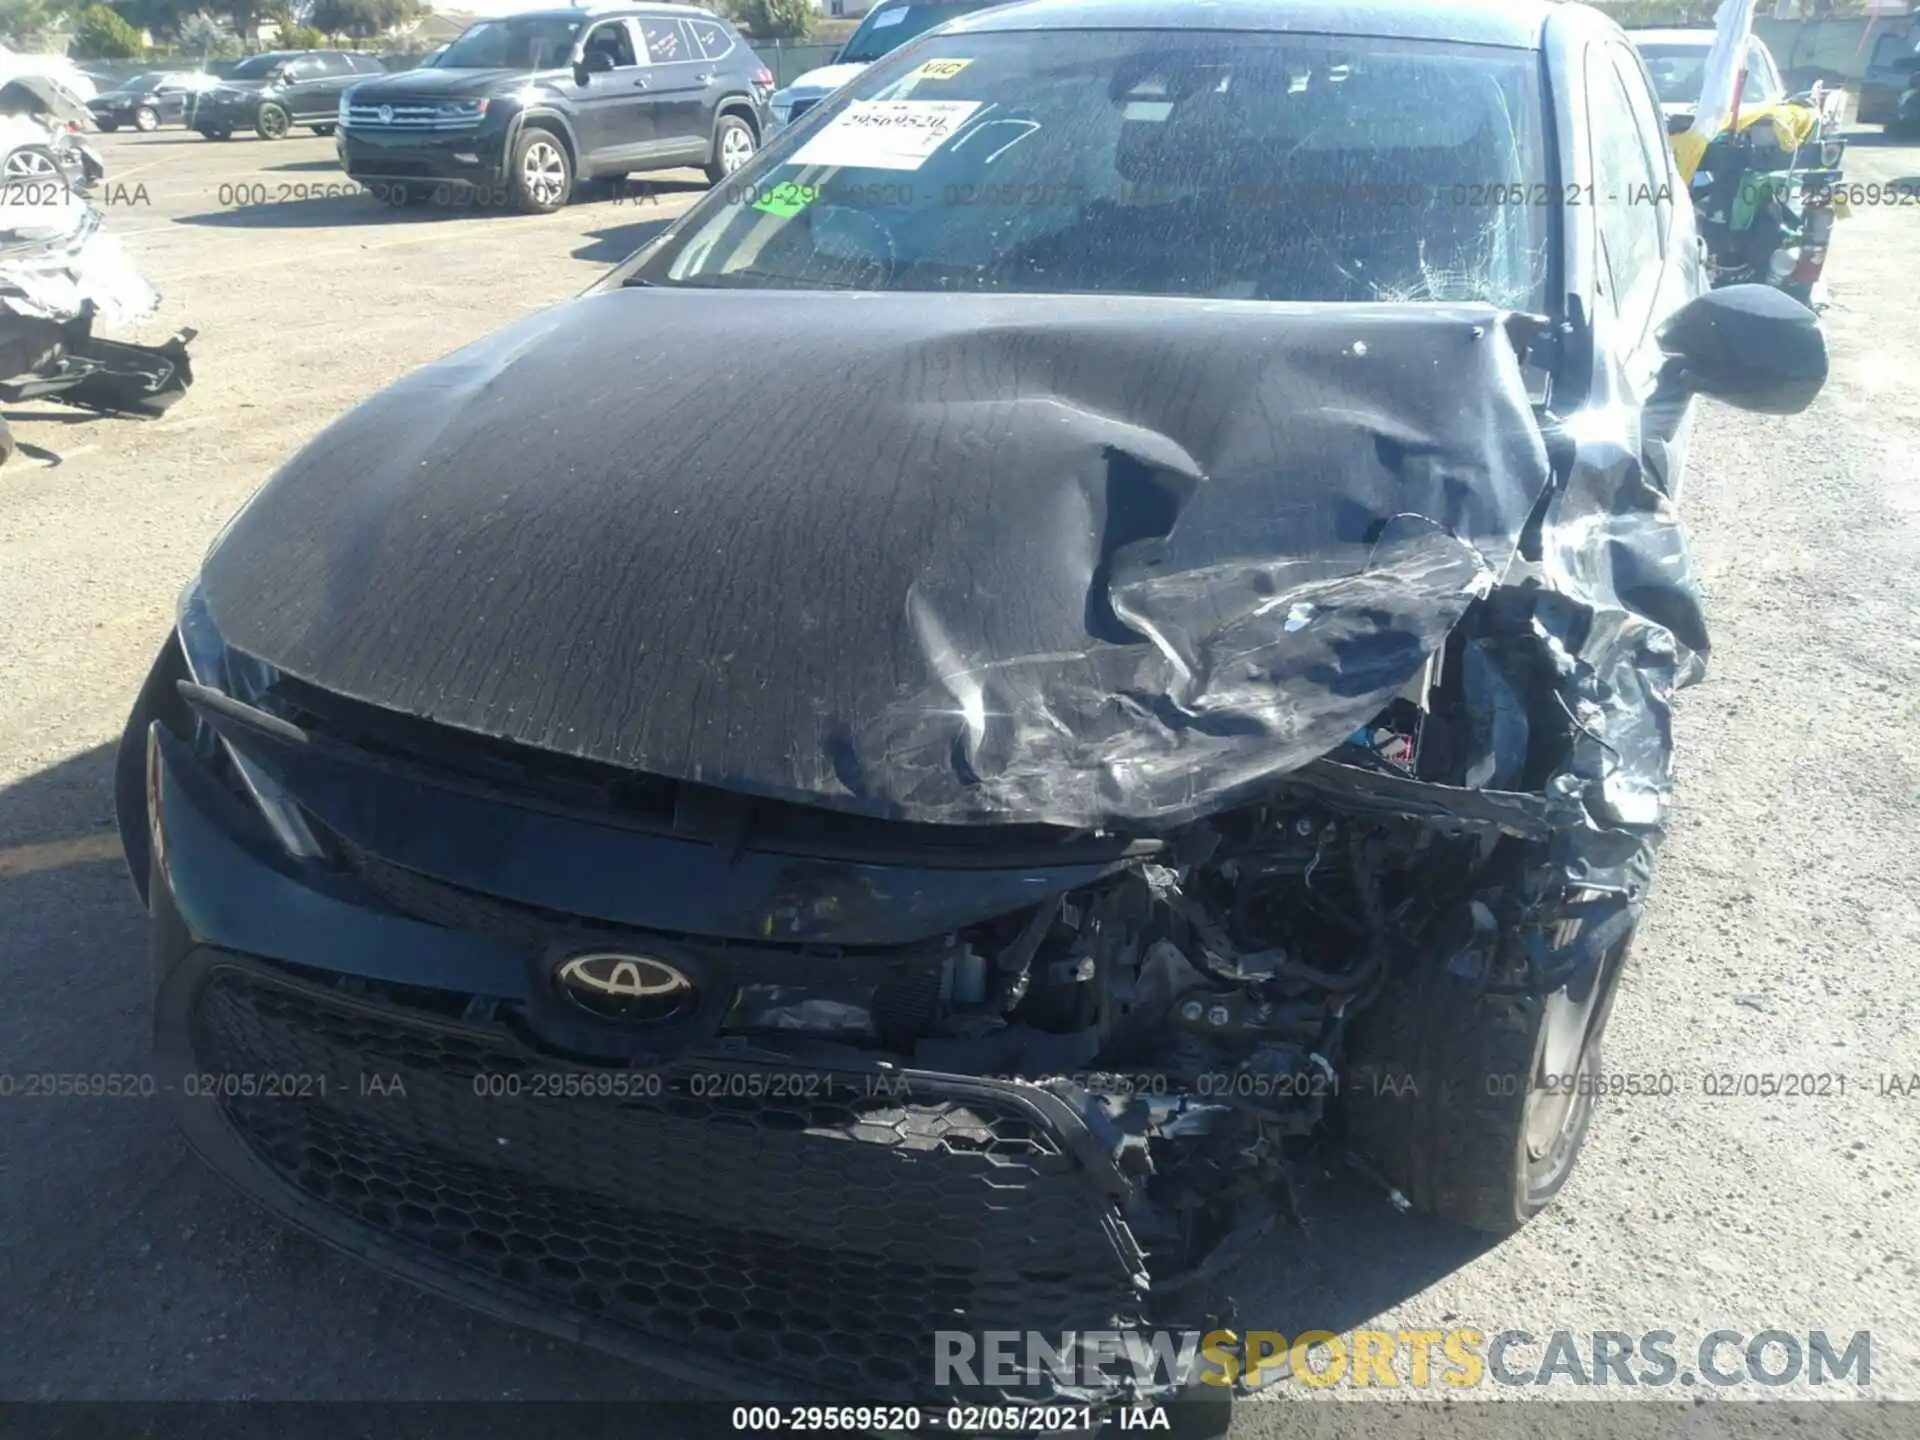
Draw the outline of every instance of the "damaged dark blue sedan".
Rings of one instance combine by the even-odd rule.
[[[1788,413],[1814,398],[1827,362],[1812,313],[1768,289],[1705,290],[1691,214],[1641,61],[1613,23],[1578,5],[1034,0],[969,16],[878,62],[596,287],[412,375],[336,422],[268,482],[209,552],[125,731],[117,791],[126,853],[149,910],[161,1063],[194,1083],[181,1123],[207,1161],[313,1234],[447,1295],[725,1388],[935,1405],[934,1332],[1211,1329],[1231,1313],[1222,1277],[1290,1206],[1290,1175],[1314,1153],[1355,1154],[1422,1211],[1497,1234],[1519,1227],[1562,1188],[1589,1125],[1601,1034],[1668,820],[1672,694],[1702,672],[1709,642],[1674,502],[1693,397]],[[993,1393],[1018,1400],[1159,1401],[1178,1379],[1031,1375]]]

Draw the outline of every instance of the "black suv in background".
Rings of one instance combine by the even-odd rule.
[[[477,22],[452,43],[433,66],[355,85],[340,101],[336,149],[348,175],[373,187],[398,186],[405,193],[445,184],[486,192],[525,212],[546,213],[566,205],[578,180],[690,165],[702,168],[715,183],[751,159],[766,130],[774,76],[731,25],[705,10],[682,5],[651,5],[616,11],[546,10]]]
[[[208,139],[227,140],[239,129],[252,129],[261,139],[281,139],[297,124],[322,135],[332,133],[341,93],[349,85],[368,76],[387,73],[375,56],[328,50],[268,52],[242,60],[217,86],[200,96],[189,112],[189,123]]]

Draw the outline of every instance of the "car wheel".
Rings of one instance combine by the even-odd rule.
[[[1403,976],[1354,1021],[1341,1102],[1349,1145],[1421,1212],[1489,1234],[1510,1235],[1550,1203],[1569,1177],[1590,1129],[1600,1064],[1601,1040],[1631,937],[1608,953],[1583,985],[1570,986],[1548,996],[1495,993],[1430,964],[1420,976]]]
[[[277,103],[268,102],[261,105],[256,117],[255,129],[258,136],[265,140],[277,140],[285,137],[291,126],[290,114]]]
[[[46,147],[29,145],[21,147],[9,153],[0,169],[0,176],[9,181],[65,181],[65,176],[54,154]]]
[[[102,133],[114,133],[118,127],[118,121],[109,118],[95,117],[95,124]]]
[[[543,214],[559,210],[567,204],[573,188],[573,172],[564,145],[553,132],[538,128],[525,129],[514,145],[509,168],[509,194],[514,207],[524,213]]]
[[[151,133],[160,127],[160,118],[158,113],[153,107],[143,106],[137,109],[133,118],[134,128],[143,133]]]
[[[336,128],[335,124],[329,123],[310,127],[313,134],[323,137],[331,137],[335,132]]]
[[[715,135],[712,161],[704,169],[710,183],[717,185],[746,165],[756,152],[757,144],[752,129],[737,116],[727,115],[720,119]]]

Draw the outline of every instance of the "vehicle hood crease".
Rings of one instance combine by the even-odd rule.
[[[357,700],[489,736],[659,774],[887,817],[946,823],[1159,824],[1191,818],[1330,751],[1400,691],[1507,565],[1550,472],[1503,313],[1480,305],[1285,305],[1099,297],[650,290],[596,293],[534,316],[409,377],[331,426],[272,479],[209,554],[202,577],[210,610],[231,645],[288,673]]]

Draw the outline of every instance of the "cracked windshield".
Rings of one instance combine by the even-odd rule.
[[[1477,300],[1540,310],[1546,275],[1547,186],[1533,55],[1484,47],[1296,36],[1169,37],[1163,32],[960,35],[884,62],[770,148],[762,167],[715,191],[674,238],[643,252],[622,276],[627,284],[1166,295],[1268,300]]]

